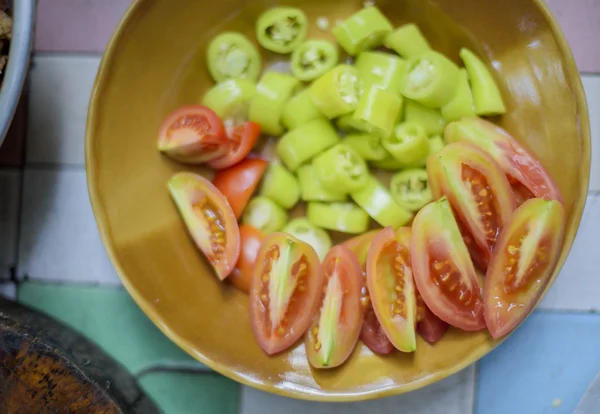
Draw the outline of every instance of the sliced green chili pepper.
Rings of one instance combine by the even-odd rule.
[[[293,130],[287,132],[279,141],[277,145],[277,152],[279,156],[290,170],[294,171],[303,163],[308,161],[325,150],[337,144],[340,140],[336,131],[328,120],[321,118],[317,118]]]
[[[256,88],[256,92],[250,102],[248,119],[261,125],[261,133],[277,136],[281,135],[284,130],[281,122],[281,118],[284,106],[299,84],[298,80],[292,76],[276,72],[270,71],[264,74],[261,79]]]
[[[338,144],[320,155],[313,160],[313,165],[320,181],[325,188],[333,191],[347,193],[358,190],[365,186],[368,176],[368,170],[364,160],[352,149],[346,145],[342,144]]]
[[[401,87],[401,92],[405,97],[416,101],[428,107],[435,108],[440,108],[447,104],[452,98],[459,79],[459,68],[445,56],[435,51],[428,51],[421,55],[413,58],[409,61],[408,66],[407,74]]]
[[[400,89],[400,85],[406,72],[406,62],[400,58],[391,54],[379,52],[370,51],[366,52],[362,52],[358,55],[355,64],[366,90],[370,86],[375,86],[398,95]]]
[[[429,148],[427,135],[423,127],[419,124],[412,122],[405,122],[398,125],[392,135],[386,139],[382,139],[382,144],[390,153],[395,158],[404,166],[408,166],[418,162],[428,155]]]
[[[287,7],[275,7],[264,12],[258,19],[256,26],[256,36],[260,45],[266,49],[276,53],[285,54],[290,53],[298,47],[305,39],[308,27],[308,22],[306,14],[301,10],[297,8]]]
[[[388,153],[383,146],[379,138],[373,135],[366,133],[357,133],[353,134],[349,134],[344,138],[343,143],[351,148],[366,161],[380,161],[386,158]]]
[[[364,210],[378,223],[384,227],[390,226],[396,229],[408,223],[412,218],[412,213],[397,205],[392,198],[389,192],[381,182],[374,177],[370,176],[366,186],[360,190],[351,193],[350,195],[356,204]]]
[[[312,164],[304,165],[298,168],[297,173],[298,178],[301,191],[301,199],[304,201],[345,201],[347,197],[344,193],[340,193],[327,189],[322,185]]]
[[[453,97],[441,110],[442,115],[447,122],[457,121],[464,117],[475,115],[474,108],[473,97],[469,83],[468,74],[465,69],[460,69],[459,80]]]
[[[294,50],[291,57],[291,70],[293,75],[302,81],[311,81],[321,76],[326,72],[338,64],[339,59],[339,55],[337,47],[334,43],[324,40],[307,40]]]
[[[259,76],[262,64],[260,55],[256,47],[244,36],[240,33],[234,32],[225,32],[216,36],[211,42],[207,50],[207,59],[209,72],[215,81],[219,83],[229,79],[244,78],[256,82]]]
[[[250,200],[244,211],[242,219],[242,223],[260,230],[265,233],[269,233],[278,231],[284,227],[288,219],[288,216],[285,210],[273,201],[266,197],[258,196]]]
[[[313,225],[330,230],[348,233],[356,234],[365,232],[368,228],[369,224],[369,217],[367,213],[359,207],[350,202],[324,203],[310,202],[307,208],[307,218]]]
[[[327,118],[331,119],[354,111],[357,106],[362,87],[357,69],[349,65],[343,64],[335,67],[327,72],[322,76],[314,81],[310,87],[311,96],[313,103]]]
[[[233,126],[247,120],[249,103],[255,92],[256,86],[254,82],[246,79],[231,79],[224,82],[216,84],[203,97],[202,104],[212,109],[225,123],[230,122]]]
[[[446,123],[445,119],[442,116],[440,110],[426,107],[412,100],[406,100],[405,105],[404,120],[408,122],[414,122],[419,124],[424,128],[427,135],[435,135],[443,133]]]
[[[431,48],[428,42],[419,29],[415,24],[407,24],[398,28],[384,38],[384,45],[388,48],[393,50],[400,55],[406,58],[410,58],[419,56],[432,49]]]
[[[397,204],[405,209],[412,211],[417,211],[433,200],[431,189],[429,189],[427,171],[423,168],[419,169],[408,169],[393,175],[390,181],[390,188],[392,197]]]
[[[347,132],[355,131],[359,131],[363,127],[362,123],[361,123],[353,119],[353,113],[349,113],[340,117],[336,120],[336,126],[341,130]]]
[[[306,218],[297,218],[292,220],[283,228],[282,232],[289,234],[307,243],[314,248],[320,259],[323,260],[327,253],[332,248],[332,240],[326,231],[314,225]]]
[[[383,160],[378,160],[370,161],[370,165],[376,168],[387,171],[396,171],[400,170],[406,166],[395,158],[386,150],[386,156]]]
[[[357,12],[335,27],[332,32],[339,44],[345,49],[347,53],[353,56],[365,50],[378,47],[382,44],[385,36],[392,32],[393,28],[390,22],[380,11],[377,7],[367,7]]]
[[[468,49],[462,48],[459,54],[463,61],[470,80],[474,104],[475,112],[478,115],[495,115],[502,114],[506,112],[501,93],[491,73],[480,58]]]
[[[320,111],[315,107],[311,98],[310,91],[307,87],[295,95],[288,100],[283,109],[282,117],[281,119],[283,124],[287,129],[291,130],[303,125],[310,121],[319,118],[324,118]]]
[[[428,139],[428,151],[427,155],[417,162],[414,163],[409,166],[407,167],[413,168],[423,168],[426,166],[427,160],[429,156],[435,154],[443,149],[445,145],[444,141],[441,136],[433,136]],[[405,168],[408,166],[404,165]]]
[[[262,180],[259,193],[263,196],[267,197],[274,201],[281,206],[287,209],[291,209],[300,200],[300,188],[296,177],[284,167],[280,164],[276,162],[271,162]]]
[[[356,109],[353,115],[354,120],[362,126],[361,130],[371,133],[379,137],[384,138],[388,137],[392,134],[394,126],[401,113],[403,99],[398,94],[381,89],[377,87],[371,87],[363,93],[360,98]]]

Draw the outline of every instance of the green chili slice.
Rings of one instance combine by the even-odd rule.
[[[389,192],[381,182],[374,177],[370,176],[365,187],[350,194],[351,197],[356,204],[364,210],[378,223],[384,227],[390,226],[396,229],[408,223],[412,218],[412,213],[396,204]]]
[[[392,197],[399,206],[410,211],[417,211],[433,200],[431,189],[429,189],[427,171],[423,168],[418,169],[408,169],[393,175],[390,181],[390,189]]]
[[[207,52],[207,59],[209,72],[215,81],[219,83],[231,79],[244,78],[256,82],[259,76],[262,64],[260,55],[256,47],[244,36],[240,33],[234,32],[224,32],[213,38],[208,47]]]
[[[342,143],[353,149],[360,156],[367,161],[379,161],[383,160],[387,157],[388,153],[383,146],[380,139],[373,135],[366,133],[353,133],[355,134],[350,134],[345,137]]]
[[[357,69],[351,65],[342,64],[331,69],[323,75],[314,81],[310,87],[311,98],[313,103],[327,118],[332,119],[351,112],[355,110],[360,96],[362,87]]]
[[[347,132],[355,131],[359,131],[363,126],[361,122],[355,120],[353,116],[353,112],[339,117],[336,121],[336,126],[341,130]]]
[[[285,128],[292,130],[301,126],[312,120],[319,118],[324,118],[320,111],[315,107],[312,101],[309,88],[305,88],[288,100],[284,107],[281,120]]]
[[[203,97],[202,104],[212,109],[222,119],[225,124],[237,125],[245,121],[248,116],[248,110],[250,101],[255,93],[256,87],[255,83],[246,79],[231,79],[224,82],[216,84]]]
[[[262,180],[261,186],[259,191],[260,195],[267,197],[286,209],[290,209],[297,204],[300,198],[300,189],[299,184],[295,176],[280,164],[276,162],[272,162],[268,167]]]
[[[417,57],[431,50],[431,48],[428,42],[421,32],[417,25],[413,24],[407,24],[398,28],[384,38],[384,45],[388,48],[393,50],[401,56],[408,58]]]
[[[338,144],[316,157],[313,161],[317,176],[324,187],[332,191],[347,193],[358,190],[365,186],[368,178],[368,169],[364,160],[352,149],[348,146],[343,144]]]
[[[242,223],[260,230],[265,233],[270,233],[278,231],[282,229],[288,220],[288,216],[285,210],[273,201],[266,197],[258,196],[250,200],[244,211],[242,219]]]
[[[382,14],[378,8],[371,6],[363,9],[357,12],[335,27],[332,31],[337,41],[344,49],[349,54],[353,56],[365,50],[375,48],[382,45],[384,37],[392,32],[393,28],[388,19]]]
[[[261,79],[256,88],[256,92],[250,102],[248,119],[261,125],[261,133],[277,136],[281,135],[284,131],[281,120],[283,109],[285,104],[292,95],[299,84],[298,80],[292,76],[276,72],[270,71],[264,74]]]
[[[423,168],[426,166],[427,160],[429,156],[437,153],[443,149],[445,145],[444,139],[440,136],[433,136],[428,139],[428,151],[427,155],[417,162],[414,163],[409,166],[407,167],[415,168]],[[404,165],[405,168],[408,166]]]
[[[307,205],[307,219],[314,225],[325,229],[347,233],[356,234],[363,233],[368,229],[369,223],[369,217],[367,213],[359,207],[350,202],[324,203],[312,202]]]
[[[386,139],[382,139],[382,144],[390,153],[394,157],[404,166],[408,166],[418,162],[428,155],[429,148],[427,135],[424,128],[419,124],[412,122],[405,122],[398,125],[392,135]]]
[[[474,104],[475,114],[485,116],[503,114],[506,110],[501,93],[491,73],[480,58],[468,49],[462,48],[459,54],[464,63],[470,82]]]
[[[285,164],[290,170],[294,171],[302,164],[310,160],[327,149],[339,143],[340,139],[336,131],[328,120],[321,118],[317,118],[297,128],[287,132],[279,141],[277,145],[277,152],[279,156]]]
[[[459,68],[445,56],[435,51],[429,51],[417,57],[411,58],[408,64],[407,74],[404,78],[401,88],[401,92],[405,97],[416,101],[428,107],[435,108],[440,108],[447,104],[452,98],[458,83],[459,77]]]
[[[408,122],[412,122],[420,124],[424,129],[428,136],[442,134],[446,125],[446,122],[439,109],[428,108],[412,100],[406,100],[405,105],[404,120]]]
[[[305,39],[308,27],[308,20],[306,14],[301,10],[297,8],[287,7],[275,7],[264,12],[258,19],[256,26],[256,36],[260,45],[270,51],[281,54],[286,54],[290,53],[298,47]]]
[[[400,170],[406,166],[395,158],[386,150],[386,155],[384,159],[378,160],[370,161],[370,165],[376,168],[387,171],[396,171]]]
[[[355,63],[356,67],[366,89],[370,86],[375,86],[398,95],[402,81],[406,72],[407,62],[400,58],[391,54],[380,52],[369,51],[365,52],[361,52],[358,56]]]
[[[291,57],[291,70],[293,75],[302,81],[311,81],[321,76],[326,72],[338,64],[339,58],[339,53],[336,45],[330,41],[322,40],[307,40],[294,50]]]
[[[304,201],[345,201],[347,198],[345,194],[340,192],[336,192],[325,188],[321,183],[318,177],[315,169],[311,163],[298,168],[297,173],[299,183],[301,192],[301,199]]]
[[[447,122],[457,121],[464,117],[473,116],[475,115],[474,108],[473,97],[469,83],[468,74],[465,69],[460,69],[459,80],[452,99],[445,106],[441,108],[441,114]]]
[[[379,137],[384,138],[388,137],[392,134],[394,126],[401,113],[403,99],[398,94],[381,89],[377,87],[371,87],[363,93],[360,98],[356,109],[353,115],[354,120],[360,125],[362,125],[361,130],[371,133]]]
[[[314,248],[320,259],[323,260],[332,246],[332,240],[326,231],[314,225],[306,218],[295,218],[288,223],[283,229],[282,232],[292,235],[298,239],[307,243]]]

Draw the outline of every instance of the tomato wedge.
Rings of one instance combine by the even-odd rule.
[[[396,349],[405,352],[412,352],[416,350],[416,337],[415,333],[416,319],[416,302],[415,291],[410,260],[410,246],[411,232],[410,228],[399,228],[396,234],[391,227],[387,227],[376,236],[371,245],[367,261],[367,282],[372,304],[376,315],[385,333]]]
[[[563,237],[565,222],[564,211],[561,202],[536,199],[527,201],[516,210],[509,223],[503,230],[493,253],[490,265],[486,274],[484,289],[485,318],[488,329],[494,338],[499,338],[510,332],[521,323],[536,304],[547,285],[557,262]]]
[[[374,230],[350,239],[343,243],[342,245],[350,249],[356,256],[361,267],[363,278],[363,285],[361,291],[361,303],[365,311],[360,336],[360,340],[373,352],[377,354],[384,355],[390,354],[395,349],[393,345],[387,337],[376,316],[371,303],[366,280],[366,265],[368,254],[372,241],[379,232],[379,230]]]
[[[508,221],[515,208],[515,201],[513,192],[505,175],[493,159],[477,147],[467,142],[458,142],[446,146],[438,153],[428,158],[427,165],[428,177],[430,182],[435,182],[435,188],[447,197],[453,209],[457,213],[460,222],[464,227],[461,232],[469,240],[464,240],[472,255],[476,257],[479,264],[485,266],[500,230]],[[471,243],[471,239],[480,248],[476,249]]]
[[[313,322],[306,336],[306,350],[308,359],[311,365],[316,368],[329,368],[339,366],[349,357],[357,342],[361,329],[363,317],[363,309],[360,302],[363,279],[361,269],[356,257],[348,248],[340,245],[332,248],[327,254],[321,267],[322,291],[319,309],[313,318]]]
[[[159,131],[158,144],[158,150],[178,161],[193,164],[198,164],[214,160],[225,155],[230,149],[230,143],[226,136],[222,121],[210,108],[200,105],[182,107],[169,114],[163,123]]]
[[[257,187],[268,165],[267,161],[259,158],[248,158],[231,167],[217,172],[213,180],[213,184],[220,190],[227,199],[235,215],[236,219],[240,218],[245,208]]]
[[[440,340],[447,330],[449,325],[436,316],[427,306],[418,291],[416,292],[417,314],[417,331],[425,340],[431,344],[433,344]]]
[[[207,258],[213,267],[219,279],[223,280],[230,274],[238,260],[240,251],[240,237],[238,225],[232,210],[225,198],[212,183],[201,176],[190,173],[177,173],[168,181],[168,189],[186,225],[189,232],[197,245]]]
[[[429,204],[419,211],[412,224],[411,259],[414,278],[417,288],[426,304],[433,313],[448,324],[467,331],[479,330],[485,327],[480,287],[474,267],[460,233],[448,201],[445,196],[439,200]]]
[[[260,125],[251,121],[248,121],[240,125],[229,127],[225,130],[230,143],[230,150],[223,156],[213,160],[208,163],[208,166],[216,170],[227,168],[236,164],[246,157],[255,145],[260,135]]]
[[[492,157],[510,179],[520,183],[532,192],[535,197],[544,199],[557,200],[563,202],[559,189],[551,177],[538,160],[534,157],[506,131],[491,122],[475,117],[466,117],[459,121],[450,123],[446,128],[444,134],[447,142],[467,141],[479,147]]]
[[[241,251],[237,265],[228,279],[235,287],[247,293],[249,292],[253,273],[260,247],[267,235],[256,228],[243,224],[239,226],[241,246]]]
[[[307,330],[318,307],[322,284],[322,273],[318,256],[310,245],[284,233],[272,233],[264,240],[257,257],[250,290],[250,319],[255,338],[263,350],[270,355],[283,351],[294,344]]]

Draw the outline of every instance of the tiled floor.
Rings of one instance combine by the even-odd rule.
[[[0,154],[0,294],[15,297],[16,289],[10,280],[19,279],[18,299],[69,324],[90,337],[140,378],[140,382],[167,414],[204,412],[229,414],[280,413],[385,413],[408,412],[422,414],[531,414],[544,413],[569,414],[600,366],[597,349],[600,315],[588,311],[600,312],[600,288],[596,258],[600,253],[597,236],[600,225],[600,50],[592,40],[600,37],[600,3],[596,0],[548,0],[570,41],[581,70],[590,108],[594,144],[590,192],[581,227],[572,252],[559,278],[536,313],[504,344],[477,365],[439,383],[408,395],[355,404],[333,405],[289,400],[244,387],[211,372],[178,349],[155,328],[122,289],[99,239],[89,202],[85,179],[83,147],[87,104],[103,47],[130,0],[81,1],[77,0],[38,0],[39,5],[34,58],[30,77],[25,166],[20,170],[23,135],[19,130]]]

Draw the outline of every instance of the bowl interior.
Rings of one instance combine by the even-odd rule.
[[[209,39],[222,30],[237,30],[254,39],[254,23],[261,10],[279,3],[263,1],[226,0],[209,4],[198,0],[160,1],[135,1],[107,49],[92,97],[88,122],[87,151],[88,180],[93,207],[105,245],[128,290],[146,313],[173,340],[192,355],[225,375],[263,389],[295,397],[324,400],[348,400],[369,398],[412,390],[444,377],[472,363],[497,345],[486,332],[470,334],[451,329],[441,342],[432,347],[419,339],[417,352],[413,355],[397,353],[382,359],[360,344],[343,368],[316,372],[307,365],[303,343],[276,357],[266,357],[255,342],[248,322],[248,297],[231,286],[218,282],[189,238],[166,189],[166,181],[174,172],[186,169],[206,174],[206,169],[182,167],[159,155],[155,144],[158,127],[167,113],[181,105],[198,103],[203,93],[213,84],[206,69],[205,54]],[[586,106],[578,74],[564,39],[541,2],[529,0],[509,0],[483,3],[478,0],[384,0],[377,4],[393,23],[417,22],[434,47],[458,61],[458,51],[463,45],[472,48],[493,64],[509,110],[498,122],[523,142],[549,170],[563,192],[568,219],[567,232],[560,263],[566,258],[582,214],[589,174],[589,129]],[[327,38],[331,33],[319,31],[314,23],[322,15],[332,23],[363,7],[360,1],[294,0],[285,3],[305,9],[311,21],[309,36]],[[263,52],[263,59],[270,64],[287,58]]]

